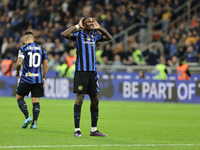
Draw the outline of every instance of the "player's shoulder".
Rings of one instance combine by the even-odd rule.
[[[78,30],[71,33],[76,36],[77,35],[82,34],[82,30]]]
[[[71,32],[73,33],[81,33],[83,31],[81,30],[77,30],[75,31]]]
[[[31,44],[27,44],[22,46],[21,45],[20,49],[23,50],[28,46]]]
[[[99,34],[98,31],[95,30],[91,32],[93,36],[101,36],[100,32]]]

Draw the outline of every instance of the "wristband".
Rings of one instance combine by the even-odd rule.
[[[79,29],[81,27],[78,25],[79,24],[75,25],[76,29]]]

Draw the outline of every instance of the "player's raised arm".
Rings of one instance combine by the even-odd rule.
[[[104,28],[100,27],[99,30],[103,35],[103,38],[99,41],[107,41],[112,40],[112,37]]]
[[[102,28],[96,20],[97,19],[93,18],[94,22],[94,28],[99,30],[102,34],[103,36],[101,40],[99,41],[107,41],[112,40],[112,36],[103,28]]]
[[[67,39],[74,40],[75,40],[75,36],[71,33],[74,32],[76,30],[80,29],[78,28],[83,28],[82,22],[84,18],[82,18],[77,25],[71,27],[67,29],[63,32],[62,33],[61,35],[65,38]]]
[[[73,26],[67,29],[63,32],[62,33],[61,35],[65,38],[67,39],[74,40],[74,35],[71,33],[76,30],[77,30],[76,26]]]

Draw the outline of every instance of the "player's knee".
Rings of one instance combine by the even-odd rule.
[[[96,98],[91,100],[91,105],[94,107],[98,108],[99,100],[100,99]]]
[[[84,97],[85,97],[85,94],[81,94],[77,96],[76,100],[76,104],[80,106],[82,105]]]
[[[24,101],[23,98],[17,98],[18,103],[20,101]]]

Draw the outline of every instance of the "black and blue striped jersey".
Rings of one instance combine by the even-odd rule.
[[[72,33],[77,38],[74,41],[75,46],[77,51],[76,66],[76,71],[96,71],[96,65],[95,50],[97,42],[101,39],[102,39],[102,35],[97,33],[93,31],[90,32],[90,35],[87,34],[82,31],[77,31]]]
[[[23,71],[22,73],[20,82],[24,83],[24,82],[32,84],[39,83],[43,83],[42,76],[41,65],[43,61],[43,60],[47,60],[47,54],[44,48],[41,46],[35,43],[30,43],[21,47],[18,52],[18,57],[20,57],[24,59],[23,66]]]

